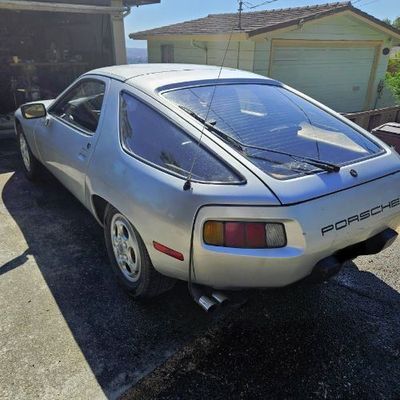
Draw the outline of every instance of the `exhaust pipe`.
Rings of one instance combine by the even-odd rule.
[[[211,298],[207,296],[201,286],[194,284],[192,284],[190,292],[194,301],[207,312],[212,312],[216,308],[218,304]]]
[[[212,293],[212,298],[216,300],[220,305],[222,305],[224,304],[229,300],[227,296],[220,292],[216,292],[218,291]]]

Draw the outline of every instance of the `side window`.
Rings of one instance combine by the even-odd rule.
[[[165,169],[186,178],[192,166],[194,158],[196,159],[192,173],[193,180],[219,182],[237,182],[242,180],[224,164],[202,147],[199,148],[197,141],[190,137],[165,117],[127,93],[122,93],[120,100],[120,132],[122,144],[125,150]]]
[[[57,104],[51,109],[50,113],[80,128],[82,128],[92,133],[96,131],[98,124],[102,107],[105,89],[105,85],[103,82],[96,80],[83,80],[73,87]]]

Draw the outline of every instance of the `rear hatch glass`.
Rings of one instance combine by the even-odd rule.
[[[246,146],[240,148],[240,153],[261,170],[276,179],[289,179],[302,175],[314,174],[323,170],[314,164],[307,162],[306,158],[341,166],[350,164],[376,155],[384,151],[380,146],[344,122],[294,93],[280,86],[260,84],[247,84],[239,83],[189,87],[174,89],[163,93],[164,97],[205,120],[218,130]]]

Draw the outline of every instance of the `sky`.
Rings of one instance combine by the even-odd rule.
[[[128,47],[146,47],[146,41],[137,41],[128,38],[129,33],[148,29],[192,19],[203,17],[213,13],[236,12],[238,7],[238,0],[161,0],[160,4],[149,5],[132,8],[131,14],[125,18],[125,24],[126,42]],[[393,19],[400,15],[400,0],[353,0],[353,5],[370,14],[378,18],[382,19],[386,17]],[[332,2],[334,0],[278,0],[253,10],[267,10],[281,8],[295,7]],[[245,3],[251,3],[255,5],[263,3],[263,0],[249,0]]]

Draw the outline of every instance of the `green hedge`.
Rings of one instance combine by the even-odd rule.
[[[396,57],[390,59],[388,65],[387,74],[386,72],[385,82],[386,86],[390,89],[397,101],[400,102],[400,57],[396,55]]]

